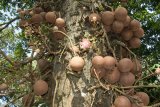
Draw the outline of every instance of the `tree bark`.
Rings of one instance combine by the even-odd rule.
[[[54,80],[53,80],[56,84],[51,91],[53,96],[52,97],[52,107],[110,107],[110,101],[109,94],[105,92],[106,91],[100,88],[96,89],[97,90],[87,91],[88,87],[95,85],[97,80],[97,79],[92,78],[90,73],[91,63],[91,59],[93,55],[93,52],[88,51],[81,54],[85,61],[85,65],[83,71],[79,74],[73,75],[67,72],[73,72],[69,70],[68,65],[69,60],[74,56],[72,53],[67,51],[60,59],[57,55],[54,59],[53,76]],[[65,18],[66,22],[67,34],[74,44],[77,44],[77,40],[79,43],[79,37],[82,36],[82,32],[81,28],[79,24],[82,18],[82,13],[83,13],[82,6],[79,6],[79,3],[75,0],[66,0],[61,3],[63,4],[59,4],[61,8],[60,11],[62,15],[62,18]],[[84,18],[92,12],[86,12],[83,14]],[[85,28],[85,32],[90,33],[89,28]],[[67,37],[65,38],[69,42],[65,43],[69,47],[70,43]]]

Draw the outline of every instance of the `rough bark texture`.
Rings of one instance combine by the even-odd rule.
[[[66,52],[59,60],[59,56],[55,57],[54,60],[53,74],[53,78],[50,78],[53,80],[52,84],[56,83],[56,87],[54,84],[53,86],[50,90],[51,98],[53,99],[50,104],[50,106],[55,107],[110,107],[110,99],[108,94],[102,89],[97,89],[93,91],[88,92],[87,89],[89,87],[95,85],[97,80],[92,77],[91,77],[90,73],[91,61],[93,54],[92,52],[85,52],[81,55],[85,60],[85,66],[82,72],[78,77],[74,75],[67,73],[68,71],[71,72],[68,67],[68,62],[74,55],[70,52]],[[65,18],[67,26],[67,34],[74,44],[77,44],[76,38],[80,37],[78,36],[84,36],[80,34],[82,33],[79,23],[80,19],[81,21],[82,11],[82,7],[79,7],[79,3],[77,1],[73,0],[66,0],[60,2],[63,3],[58,5],[61,7],[60,11],[62,14],[62,18]],[[90,14],[90,13],[86,12],[83,16]],[[68,42],[64,44],[69,45],[69,42],[67,38],[66,38]],[[86,31],[88,30],[90,29],[86,29]]]

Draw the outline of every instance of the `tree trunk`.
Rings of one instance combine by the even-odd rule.
[[[60,59],[60,56],[56,56],[54,59],[53,76],[53,82],[55,82],[51,84],[55,84],[57,85],[53,85],[52,93],[50,98],[52,98],[52,107],[110,107],[110,98],[108,92],[107,92],[103,89],[99,88],[94,90],[88,91],[88,88],[97,84],[97,79],[93,78],[90,73],[91,63],[91,58],[93,57],[93,53],[92,51],[88,51],[81,54],[79,55],[83,57],[85,61],[85,65],[81,74],[72,74],[67,72],[73,72],[69,70],[68,64],[69,60],[74,56],[71,52],[67,51],[66,50]],[[56,4],[60,7],[60,11],[62,18],[66,19],[66,28],[68,37],[72,40],[73,44],[77,44],[77,42],[81,42],[79,38],[83,38],[80,36],[84,36],[82,32],[82,30],[79,23],[82,19],[83,8],[83,4],[81,7],[80,4],[75,0],[62,0],[60,4]],[[90,28],[86,27],[84,30],[85,33],[89,33],[90,35]],[[89,12],[85,11],[83,15],[85,17],[91,13],[89,10]],[[67,37],[64,39],[67,39],[67,43],[64,43],[68,46],[70,46],[70,43]]]

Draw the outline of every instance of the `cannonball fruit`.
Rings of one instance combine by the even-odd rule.
[[[130,100],[126,97],[124,96],[119,96],[115,99],[114,103],[115,107],[132,107],[131,104]]]
[[[42,22],[43,21],[43,17],[39,14],[34,14],[31,18],[32,23],[37,23],[38,24]]]
[[[57,18],[55,24],[57,27],[61,28],[65,26],[65,22],[64,19],[60,18]]]
[[[104,12],[103,12],[101,16],[102,18],[102,22],[106,25],[108,26],[112,24],[114,20],[114,13],[110,11],[106,11]]]
[[[126,8],[122,7],[117,7],[119,8],[116,8],[115,12],[115,16],[116,20],[121,21],[125,21],[127,17],[128,12],[127,12]]]
[[[119,33],[123,30],[124,26],[122,22],[118,21],[114,21],[112,25],[112,29],[115,33]]]
[[[50,23],[54,24],[56,20],[56,13],[54,12],[47,12],[45,16],[46,21]]]
[[[134,37],[129,40],[129,44],[131,48],[139,48],[141,44],[141,40],[138,38]]]
[[[150,99],[147,93],[143,92],[137,92],[136,94],[142,101],[145,106],[147,106],[149,104],[150,100]]]
[[[139,29],[140,27],[140,22],[139,21],[134,19],[134,21],[133,19],[130,23],[130,27],[132,31],[135,31]]]
[[[120,60],[118,64],[118,69],[122,72],[127,72],[131,71],[131,70],[133,66],[133,62],[128,58],[124,58]]]
[[[105,56],[104,59],[104,68],[109,71],[113,70],[117,62],[115,58],[111,56]]]
[[[133,95],[132,98],[134,98],[135,101],[132,102],[132,107],[143,107],[144,106],[143,102],[137,95]],[[136,104],[136,102],[137,102],[137,103]]]
[[[124,29],[121,33],[121,36],[123,40],[127,41],[131,39],[133,35],[133,32],[132,31],[128,29]]]
[[[139,28],[139,29],[133,32],[134,36],[138,38],[142,38],[144,34],[144,30],[141,28]]]
[[[70,68],[74,71],[78,71],[77,72],[82,70],[85,64],[85,62],[83,58],[78,56],[73,57],[69,62],[69,64]]]
[[[129,26],[129,25],[131,21],[130,15],[129,17],[128,15],[126,19],[123,23],[125,28],[126,27]]]
[[[132,66],[131,72],[134,74],[141,73],[142,69],[142,66],[139,60],[135,59],[131,62],[133,62],[133,68]]]
[[[134,75],[130,72],[126,72],[128,73],[121,73],[119,81],[120,84],[124,86],[132,86],[134,84],[135,80],[135,75]]]
[[[114,70],[108,73],[106,73],[106,75],[102,78],[105,78],[103,79],[107,81],[111,84],[113,84],[119,81],[120,75],[120,73],[118,69],[117,68],[116,66],[114,69]]]
[[[35,95],[45,95],[43,94],[47,93],[48,89],[48,85],[47,82],[46,82],[43,80],[37,80],[33,86],[33,88]]]
[[[92,60],[92,64],[94,68],[102,68],[104,64],[104,58],[101,56],[94,56]]]

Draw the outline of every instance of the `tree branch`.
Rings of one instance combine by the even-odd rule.
[[[14,19],[12,19],[9,21],[2,24],[0,24],[0,26],[3,26],[3,27],[0,27],[0,31],[4,30],[5,28],[7,28],[11,23],[20,18],[19,17],[15,17]],[[4,25],[4,26],[3,25]]]

